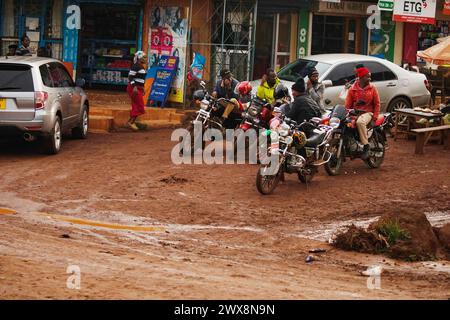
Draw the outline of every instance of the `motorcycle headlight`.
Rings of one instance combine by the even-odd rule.
[[[333,128],[335,129],[339,127],[340,126],[340,122],[341,122],[339,118],[333,117],[329,120],[329,125]]]
[[[287,145],[291,145],[293,142],[293,138],[291,136],[288,136],[284,137],[283,141],[284,139],[284,141]]]
[[[280,127],[278,131],[279,131],[280,136],[284,137],[288,135],[290,130],[289,124],[288,126],[286,123],[283,123]]]
[[[208,100],[202,100],[200,103],[200,108],[204,110],[207,110],[209,108],[209,104],[210,104]]]

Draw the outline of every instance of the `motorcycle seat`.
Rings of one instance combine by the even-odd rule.
[[[326,134],[326,132],[322,132],[322,133],[315,134],[315,135],[307,139],[306,143],[306,147],[316,147],[321,143],[322,143],[324,138]]]

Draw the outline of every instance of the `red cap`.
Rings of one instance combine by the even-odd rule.
[[[360,68],[359,67],[356,71],[356,73],[359,79],[360,78],[361,78],[365,76],[371,72],[366,68],[364,67]]]

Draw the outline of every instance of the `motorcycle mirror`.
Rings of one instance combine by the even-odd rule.
[[[333,85],[332,81],[330,80],[325,80],[321,82],[323,83],[322,84],[326,87],[324,88],[330,87],[334,86]]]

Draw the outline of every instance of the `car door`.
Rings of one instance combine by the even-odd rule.
[[[69,115],[70,119],[70,123],[74,124],[78,123],[80,113],[81,97],[80,92],[76,90],[74,81],[67,70],[63,64],[58,63],[59,72],[61,76],[62,82],[63,87],[67,90],[70,100]]]
[[[331,102],[326,105],[329,107],[334,106],[337,104],[342,104],[346,102],[341,100],[339,96],[344,88],[345,84],[355,79],[355,66],[360,62],[354,61],[356,62],[349,62],[341,64],[334,66],[324,78],[323,80],[331,80],[332,86],[325,89],[324,97],[324,101],[328,101]]]
[[[392,99],[396,94],[398,90],[398,79],[395,73],[386,66],[381,63],[373,61],[369,61],[364,63],[366,67],[370,70],[373,84],[377,89],[380,97],[380,108],[383,112],[387,109],[387,105]]]
[[[64,87],[63,79],[61,78],[61,74],[59,68],[59,63],[55,62],[47,64],[50,76],[52,80],[54,89],[53,92],[55,99],[61,106],[63,125],[65,128],[70,120],[71,91]]]

